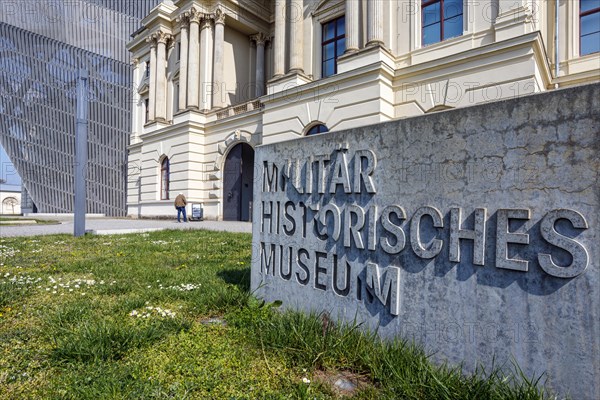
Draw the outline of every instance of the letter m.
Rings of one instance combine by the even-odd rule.
[[[278,169],[276,165],[272,163],[265,161],[263,169],[263,192],[275,192],[277,189]]]
[[[399,315],[400,305],[400,269],[396,267],[388,267],[382,284],[381,270],[376,263],[367,263],[366,272],[366,285],[368,290],[385,306],[389,303],[390,313],[393,315]]]
[[[269,275],[269,271],[274,277],[275,271],[275,261],[274,263],[275,255],[275,244],[269,244],[268,255],[265,247],[265,243],[261,241],[261,273],[265,275]]]

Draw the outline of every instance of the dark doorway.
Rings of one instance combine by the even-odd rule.
[[[228,154],[225,163],[223,181],[223,219],[233,221],[250,221],[251,217],[253,193],[254,167],[254,150],[249,144],[241,143],[233,147]]]

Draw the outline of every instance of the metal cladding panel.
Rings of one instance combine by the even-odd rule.
[[[101,55],[0,22],[0,140],[22,178],[24,185],[34,201],[39,212],[50,213],[73,212],[73,174],[76,98],[76,87],[79,68],[86,68],[89,72],[89,101],[90,113],[88,138],[89,142],[88,193],[88,212],[119,216],[125,215],[127,148],[129,138],[132,91],[130,65]]]
[[[161,0],[20,0],[0,2],[0,140],[23,179],[24,191],[35,203],[39,212],[72,212],[75,115],[75,87],[79,68],[87,68],[90,74],[89,106],[90,110],[89,131],[88,212],[119,216],[126,213],[125,205],[127,146],[129,140],[132,92],[130,56],[126,46],[131,34],[140,27],[140,22]]]
[[[130,39],[130,35],[139,28],[141,19],[145,16],[158,4],[160,0],[58,0],[21,0],[17,1],[0,1],[0,21],[65,43],[97,54],[124,62],[128,62],[131,57],[125,46]]]

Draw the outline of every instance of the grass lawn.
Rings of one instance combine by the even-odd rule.
[[[197,231],[163,231],[136,235],[71,237],[67,235],[0,239],[0,399],[256,399],[339,398],[347,395],[363,399],[539,399],[550,397],[526,377],[508,378],[496,371],[465,377],[457,369],[433,365],[419,348],[403,341],[385,343],[351,328],[327,324],[319,317],[280,312],[275,304],[263,304],[249,293],[251,235]],[[331,384],[342,377],[356,383],[357,390],[348,393]]]

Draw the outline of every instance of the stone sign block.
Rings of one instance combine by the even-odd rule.
[[[258,296],[293,309],[329,313],[332,318],[360,322],[387,338],[400,336],[421,342],[440,361],[464,365],[465,372],[472,372],[478,364],[511,367],[514,360],[530,378],[546,372],[547,384],[560,394],[580,399],[600,399],[600,85],[590,85],[358,128],[259,147],[256,152],[253,222],[253,254],[251,283]]]

